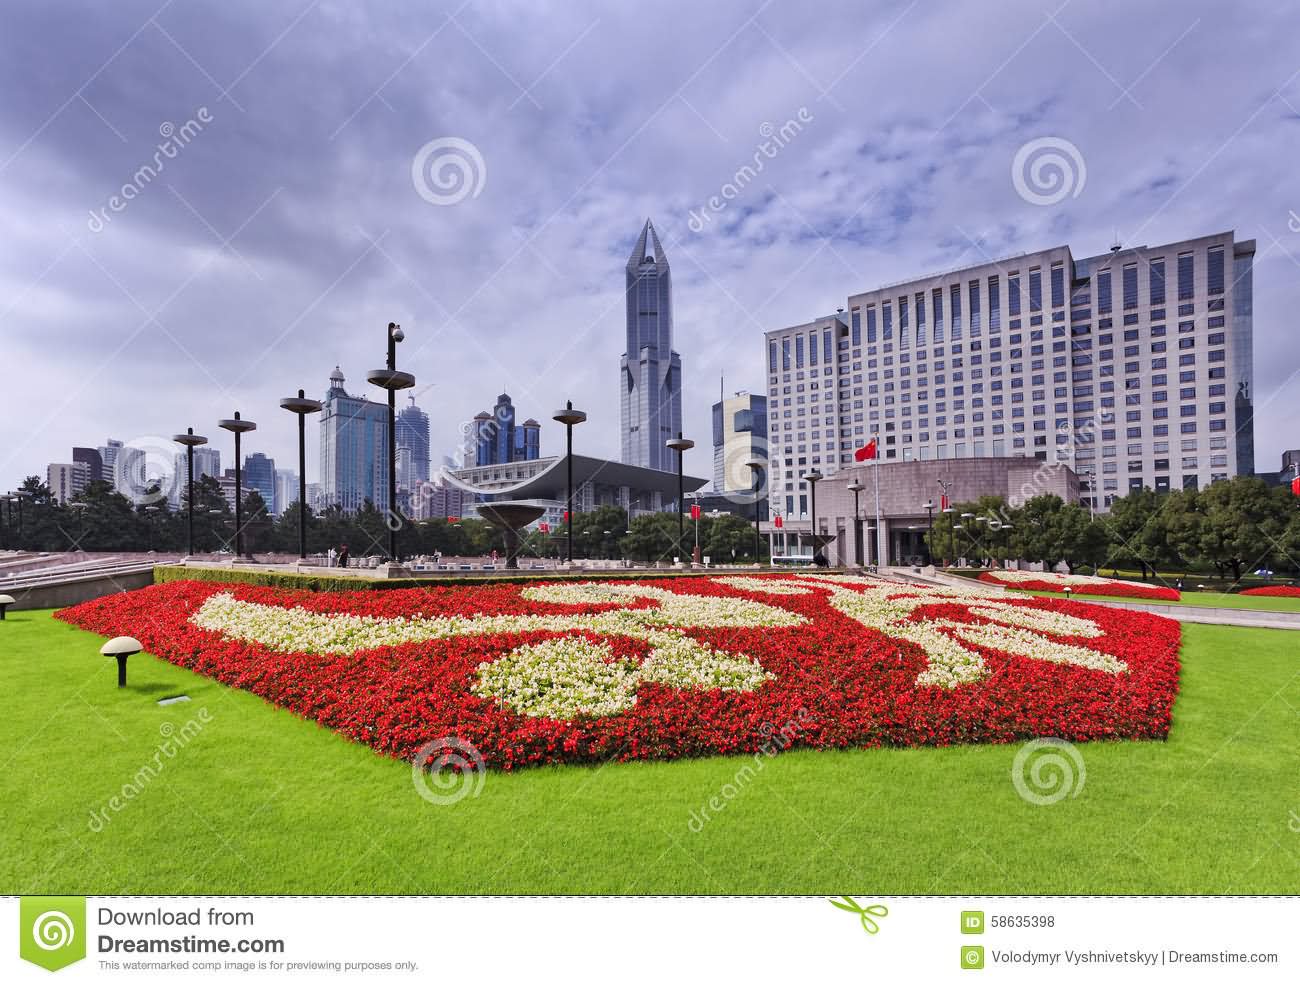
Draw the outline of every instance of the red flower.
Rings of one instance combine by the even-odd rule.
[[[675,593],[750,599],[788,610],[806,619],[796,626],[749,628],[685,628],[686,635],[722,653],[748,655],[773,677],[753,691],[681,689],[641,682],[634,707],[617,714],[566,721],[529,717],[470,691],[479,665],[500,658],[521,645],[574,634],[546,631],[453,637],[339,654],[287,653],[199,628],[188,620],[210,596],[223,591],[243,601],[317,612],[396,618],[465,615],[596,613],[619,605],[561,605],[528,600],[517,585],[470,585],[405,590],[322,593],[197,582],[170,583],[98,599],[58,612],[57,617],[98,634],[137,636],[151,654],[234,687],[241,688],[387,754],[407,759],[432,739],[450,735],[474,744],[490,765],[507,769],[541,763],[570,763],[778,751],[791,746],[829,748],[1011,742],[1044,735],[1068,739],[1164,739],[1177,689],[1179,633],[1177,622],[1143,612],[1025,596],[1020,605],[1086,618],[1105,631],[1099,638],[1063,637],[1062,642],[1116,655],[1129,669],[1119,673],[1022,657],[978,646],[989,673],[981,680],[949,689],[915,683],[929,659],[921,646],[863,626],[831,606],[828,588],[805,582],[808,594],[775,596],[734,588],[708,577],[653,582]],[[648,650],[643,640],[614,637],[604,640],[619,660],[641,661]],[[941,605],[942,618],[984,622],[957,601]],[[632,608],[654,608],[656,600],[631,601]]]

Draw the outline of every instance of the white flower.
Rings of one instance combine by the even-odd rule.
[[[838,610],[866,626],[920,645],[929,657],[929,666],[917,676],[917,684],[950,688],[980,680],[988,674],[983,657],[962,642],[998,649],[1017,656],[1073,664],[1113,673],[1125,671],[1127,665],[1112,655],[1058,640],[1052,636],[1099,637],[1104,633],[1092,620],[1022,605],[1018,600],[993,598],[964,589],[858,581],[854,591],[843,587],[844,580],[832,584],[830,602]],[[944,618],[912,618],[918,608],[948,602],[967,603],[970,614],[1012,625],[1008,626],[985,625]]]

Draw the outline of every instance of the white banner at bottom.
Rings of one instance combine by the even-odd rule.
[[[1300,901],[1296,898],[858,897],[548,898],[8,897],[3,903],[18,938],[4,961],[6,982],[47,981],[52,970],[64,981],[183,982],[227,977],[307,982],[373,981],[573,981],[596,976],[621,983],[721,980],[750,982],[883,981],[886,974],[923,982],[1035,981],[1124,982],[1294,982],[1300,979]]]

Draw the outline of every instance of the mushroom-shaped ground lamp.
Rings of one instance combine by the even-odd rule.
[[[15,603],[15,599],[11,596],[7,594],[0,594],[0,621],[4,620],[7,608]]]
[[[126,685],[126,670],[128,657],[141,651],[142,645],[137,639],[126,636],[122,636],[111,639],[101,647],[101,654],[116,658],[118,667],[118,687],[123,689]]]

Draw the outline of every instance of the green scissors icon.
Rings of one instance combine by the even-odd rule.
[[[869,934],[877,934],[881,928],[874,918],[885,918],[888,914],[888,908],[882,904],[873,904],[864,908],[850,896],[844,896],[840,899],[830,899],[831,904],[839,909],[859,915],[863,929]]]

